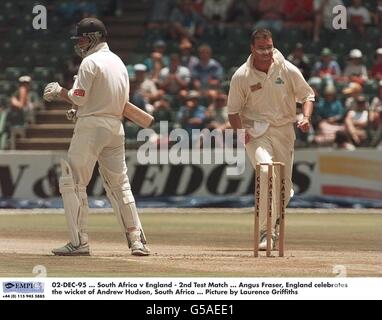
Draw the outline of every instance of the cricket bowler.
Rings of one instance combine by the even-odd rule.
[[[314,93],[312,89],[306,82],[298,68],[286,60],[280,52],[274,48],[271,31],[265,29],[260,29],[253,32],[251,38],[251,54],[245,63],[236,71],[231,80],[228,101],[229,120],[233,129],[246,129],[245,140],[247,154],[254,168],[260,163],[283,162],[285,166],[285,182],[286,192],[285,207],[293,194],[292,174],[295,136],[294,125],[296,121],[296,102],[302,103],[303,119],[297,122],[297,127],[304,132],[309,131],[311,124],[311,117],[313,109]],[[267,184],[268,166],[261,166],[260,211],[260,239],[259,250],[266,250],[266,240]],[[272,215],[272,229],[271,248],[275,248],[278,237],[277,224],[277,215]],[[279,197],[275,196],[273,200],[273,208],[279,208]],[[279,190],[278,185],[275,190]]]

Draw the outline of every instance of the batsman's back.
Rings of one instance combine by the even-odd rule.
[[[128,101],[129,93],[129,80],[127,70],[121,59],[109,50],[105,43],[104,47],[100,50],[87,56],[82,62],[78,74],[78,87],[84,90],[83,94],[84,102],[78,111],[78,117],[93,115],[107,115],[121,119],[125,103]]]

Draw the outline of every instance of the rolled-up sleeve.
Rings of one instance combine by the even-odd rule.
[[[228,114],[236,114],[240,113],[244,106],[246,101],[244,89],[242,83],[242,76],[235,74],[234,75],[231,80],[230,85],[228,97],[227,107],[228,109]]]
[[[75,105],[80,106],[84,105],[88,99],[89,95],[95,76],[96,76],[97,68],[96,64],[92,60],[88,59],[84,59],[80,66],[77,76],[78,76],[74,83],[74,84],[71,90],[69,90],[68,95],[69,98]]]
[[[305,80],[302,74],[298,68],[291,64],[288,64],[289,73],[291,81],[292,81],[293,92],[298,103],[304,103],[307,101],[315,101],[315,95],[313,90]]]

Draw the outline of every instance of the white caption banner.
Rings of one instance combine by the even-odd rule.
[[[253,300],[286,299],[290,300],[311,299],[345,299],[380,299],[380,289],[382,285],[382,278],[236,278],[101,278],[1,278],[1,299],[41,300],[76,300],[80,299],[95,300],[223,300]]]

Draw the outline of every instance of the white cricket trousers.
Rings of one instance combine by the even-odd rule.
[[[123,126],[121,121],[117,119],[109,117],[89,116],[78,119],[75,128],[73,136],[68,153],[68,159],[71,166],[76,184],[86,187],[90,182],[96,162],[98,161],[100,166],[108,170],[114,178],[113,184],[123,184],[128,182],[127,171],[125,160],[125,146],[124,148],[125,139]]]
[[[278,127],[270,126],[264,134],[257,138],[251,138],[246,146],[246,150],[253,167],[256,168],[256,164],[260,163],[279,162],[285,163],[285,181],[286,195],[285,204],[286,206],[293,195],[292,172],[293,165],[294,149],[295,136],[294,125],[291,123],[286,125]],[[268,166],[261,166],[260,183],[260,226],[261,232],[266,231],[267,195],[267,189],[268,185],[267,181],[268,171]],[[279,172],[276,167],[274,181],[273,203],[272,204],[273,209],[272,220],[272,229],[274,234],[274,229],[279,212],[279,193],[274,191],[279,189]]]

